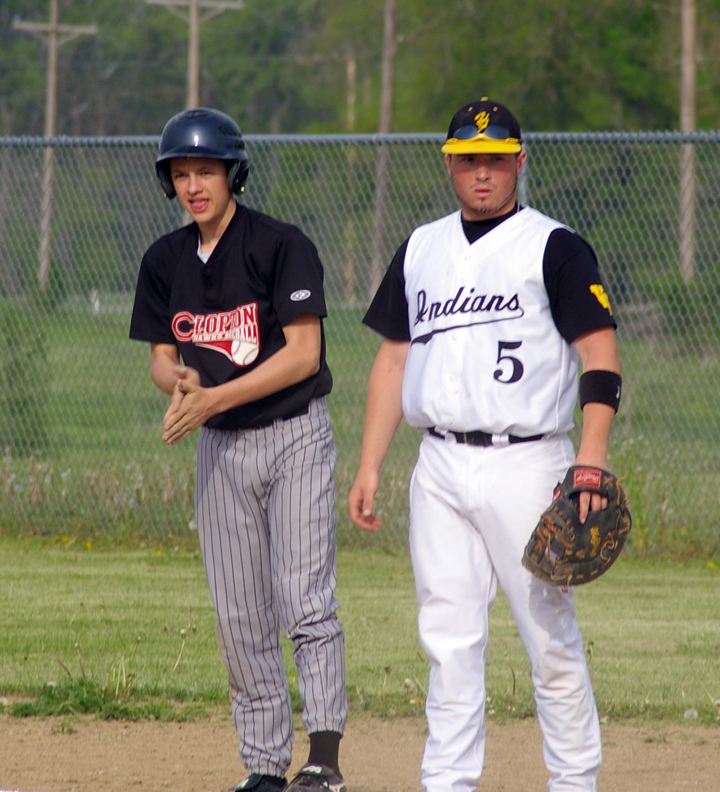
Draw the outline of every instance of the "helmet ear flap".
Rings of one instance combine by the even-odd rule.
[[[156,164],[155,168],[157,177],[165,194],[168,199],[172,199],[177,195],[170,174],[170,163],[167,161],[163,161]]]
[[[234,194],[241,194],[244,190],[244,184],[247,178],[249,171],[249,163],[245,160],[235,162],[229,167],[227,181],[228,189]]]

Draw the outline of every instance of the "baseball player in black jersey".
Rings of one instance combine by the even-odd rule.
[[[519,124],[507,108],[485,98],[462,107],[452,119],[442,152],[461,210],[415,230],[398,251],[363,321],[385,337],[371,369],[360,468],[347,502],[352,520],[363,529],[377,532],[382,521],[372,512],[383,461],[402,416],[424,433],[410,487],[410,545],[419,606],[419,635],[431,664],[426,710],[429,732],[423,760],[422,783],[427,792],[474,792],[480,778],[484,757],[485,663],[488,641],[488,618],[499,584],[506,595],[531,664],[538,718],[543,733],[549,792],[595,791],[601,758],[599,721],[570,591],[547,584],[532,575],[521,563],[524,548],[556,485],[572,463],[607,468],[606,452],[611,424],[619,404],[621,379],[612,312],[591,246],[563,224],[517,202],[517,181],[526,161]],[[579,389],[584,421],[577,455],[568,439],[578,392],[578,357],[583,369]],[[582,493],[580,517],[608,505],[598,494]]]
[[[336,519],[333,475],[336,453],[325,399],[333,384],[325,359],[323,270],[314,244],[296,228],[238,204],[234,196],[242,191],[248,172],[248,159],[240,130],[231,117],[204,107],[176,114],[165,126],[156,163],[157,176],[168,198],[177,197],[194,222],[157,240],[144,255],[139,274],[130,331],[131,338],[150,343],[150,371],[154,384],[172,398],[163,420],[165,442],[172,445],[199,429],[195,504],[199,538],[210,591],[217,614],[219,645],[228,670],[232,712],[248,777],[234,789],[258,792],[345,790],[337,755],[347,716],[342,626],[337,618],[335,551]],[[291,760],[293,721],[288,683],[279,640],[279,622],[293,643],[304,722],[310,738],[309,760],[288,786],[285,775]]]

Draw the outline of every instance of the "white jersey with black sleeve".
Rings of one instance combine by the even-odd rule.
[[[413,231],[405,253],[404,274],[411,340],[403,382],[403,410],[407,421],[415,427],[457,431],[481,430],[492,434],[524,436],[563,433],[571,428],[577,393],[577,354],[562,337],[554,321],[543,276],[543,258],[550,233],[565,226],[535,210],[526,208],[505,220],[474,244],[467,242],[459,211]]]

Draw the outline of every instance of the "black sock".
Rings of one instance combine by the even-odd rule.
[[[307,764],[320,764],[330,768],[337,774],[340,775],[338,756],[339,754],[339,744],[342,736],[340,733],[331,731],[314,732],[309,735],[310,745],[310,751]]]

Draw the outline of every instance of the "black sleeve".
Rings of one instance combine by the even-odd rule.
[[[409,309],[405,294],[404,263],[408,240],[406,240],[397,251],[363,319],[363,323],[387,338],[394,341],[410,341]]]
[[[566,229],[557,229],[550,234],[544,255],[543,266],[544,281],[549,298],[552,315],[559,332],[567,342],[571,343],[582,334],[607,326],[616,327],[611,306],[600,277],[597,259],[591,246],[577,234]]]
[[[172,284],[170,260],[177,256],[177,252],[168,250],[164,240],[158,240],[143,256],[137,283],[129,333],[130,339],[155,343],[177,344],[172,331],[172,320],[170,314],[170,297]]]
[[[323,280],[323,267],[317,250],[313,242],[297,228],[290,226],[276,250],[273,289],[273,302],[280,324],[284,327],[299,316],[306,314],[315,314],[322,318],[327,317]]]

